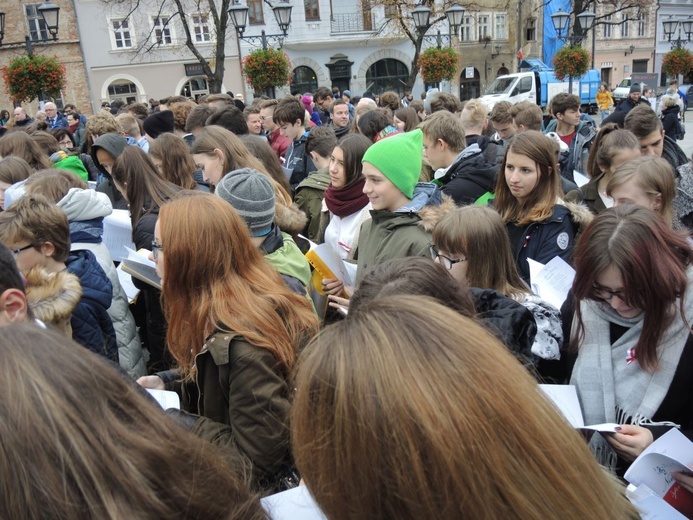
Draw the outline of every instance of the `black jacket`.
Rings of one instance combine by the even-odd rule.
[[[680,107],[677,105],[662,110],[662,124],[666,136],[674,141],[676,141],[678,137],[678,130]]]
[[[494,192],[495,188],[497,170],[487,159],[480,147],[470,147],[459,154],[444,176],[436,181],[443,185],[442,192],[451,197],[457,206],[462,206],[471,204],[488,192]]]
[[[495,167],[496,172],[502,161],[504,148],[503,142],[495,140],[485,135],[468,135],[466,138],[466,145],[469,146],[476,143],[481,149],[488,163]]]
[[[641,97],[637,102],[634,101],[628,96],[620,102],[618,106],[615,109],[616,112],[623,112],[628,113],[631,109],[640,104],[645,104],[643,105],[651,106],[649,102],[645,98]]]
[[[676,142],[665,135],[662,155],[661,157],[670,163],[676,172],[679,167],[690,162],[686,155]]]
[[[307,177],[308,173],[317,170],[312,160],[309,155],[305,153],[305,146],[308,135],[308,131],[298,140],[293,142],[285,154],[286,162],[284,168],[291,171],[291,175],[289,181],[292,191],[295,191],[296,187]]]
[[[489,289],[470,288],[474,301],[478,319],[492,331],[523,364],[533,364],[536,359],[531,349],[537,330],[536,322],[531,312],[521,304],[497,291]]]

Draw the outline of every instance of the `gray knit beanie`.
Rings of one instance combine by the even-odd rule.
[[[216,187],[215,194],[228,202],[245,221],[253,238],[267,235],[271,230],[275,214],[275,195],[273,187],[269,179],[263,174],[251,168],[243,168],[229,172],[225,175]]]

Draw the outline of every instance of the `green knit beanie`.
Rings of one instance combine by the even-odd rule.
[[[412,199],[415,185],[418,183],[422,167],[423,135],[421,130],[417,129],[409,132],[397,134],[383,139],[370,146],[364,156],[362,162],[370,163],[375,167],[397,187],[407,198]]]

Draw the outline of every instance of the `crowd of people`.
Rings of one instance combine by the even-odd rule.
[[[127,105],[112,102],[86,118],[75,106],[43,105],[44,121],[19,106],[0,118],[0,327],[0,360],[5,368],[0,416],[0,442],[6,455],[0,497],[9,518],[104,518],[272,518],[258,498],[305,484],[327,519],[556,517],[637,518],[620,479],[636,457],[671,428],[693,435],[693,166],[667,130],[670,102],[664,99],[660,114],[633,89],[629,97],[597,126],[572,93],[555,94],[546,113],[532,102],[486,104],[431,90],[421,101],[392,92],[361,96],[321,86],[316,91],[273,100],[261,95],[247,105],[233,94],[215,94],[193,101],[180,96]],[[115,209],[127,212],[134,248],[147,250],[160,282],[131,278],[138,295],[127,297],[104,223]],[[595,434],[588,443],[537,390],[538,383],[574,385],[587,424],[616,423],[615,433]],[[547,264],[557,257],[576,270],[572,288],[560,309],[540,297],[532,284],[531,261]],[[323,243],[345,267],[327,274],[305,253]],[[180,408],[160,409],[146,390],[168,390],[180,395]],[[676,472],[676,481],[693,493],[693,476]]]

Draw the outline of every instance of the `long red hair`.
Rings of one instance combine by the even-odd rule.
[[[217,197],[202,194],[177,198],[161,207],[159,219],[160,236],[164,260],[163,298],[169,325],[167,336],[170,350],[185,374],[189,374],[196,356],[200,351],[208,334],[215,330],[222,330],[240,334],[252,345],[270,350],[287,371],[294,366],[299,345],[317,333],[318,321],[308,300],[290,291],[252,242],[245,223],[228,203]]]

